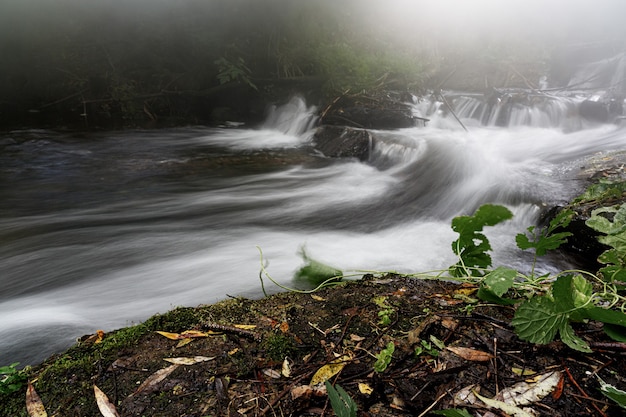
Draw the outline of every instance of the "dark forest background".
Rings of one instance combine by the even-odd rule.
[[[282,0],[155,0],[149,1],[5,0],[0,17],[0,125],[4,127],[26,126],[115,127],[168,125],[198,123],[218,124],[226,120],[261,121],[267,103],[283,100],[292,93],[302,94],[315,105],[349,91],[399,90],[418,93],[425,88],[451,87],[488,88],[495,85],[524,86],[535,83],[550,65],[564,38],[571,44],[580,41],[572,38],[573,27],[561,27],[549,37],[543,26],[520,32],[523,22],[513,27],[500,17],[492,18],[493,30],[469,31],[459,23],[463,18],[478,26],[469,15],[435,21],[415,8],[410,16],[402,13],[408,2],[399,2],[392,11],[380,7],[380,2],[349,0],[286,1]],[[620,48],[613,33],[607,37],[611,48]],[[488,14],[477,5],[476,14]]]

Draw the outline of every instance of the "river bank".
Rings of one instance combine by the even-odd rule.
[[[599,378],[617,386],[623,385],[624,365],[623,352],[614,351],[596,324],[579,325],[576,329],[593,347],[593,353],[578,353],[557,342],[542,346],[519,341],[509,324],[514,309],[472,302],[476,288],[437,281],[426,281],[394,275],[376,276],[366,275],[362,279],[310,294],[283,293],[256,301],[238,298],[199,308],[178,308],[133,327],[83,338],[75,347],[26,372],[48,414],[77,415],[99,415],[93,385],[102,391],[122,416],[283,415],[332,416],[327,395],[310,381],[318,370],[330,363],[338,364],[330,381],[343,387],[356,402],[359,416],[414,416],[445,408],[489,409],[483,402],[462,393],[470,387],[487,399],[523,380],[532,385],[538,375],[554,374],[558,383],[550,387],[541,399],[533,401],[527,406],[543,415],[566,416],[618,415],[619,409],[598,391]],[[3,399],[2,416],[25,416],[25,387]],[[374,370],[377,359],[390,342],[396,347],[384,369]]]

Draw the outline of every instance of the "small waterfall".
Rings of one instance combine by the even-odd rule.
[[[418,116],[429,118],[436,127],[453,127],[456,121],[449,117],[452,110],[469,127],[474,125],[508,127],[529,126],[547,128],[559,128],[569,131],[579,130],[585,127],[584,122],[579,116],[578,107],[585,98],[578,96],[564,97],[520,90],[494,91],[489,94],[471,94],[445,93],[445,103],[439,95],[433,96],[415,105],[415,112]]]
[[[295,96],[288,103],[278,106],[274,105],[269,108],[268,115],[262,127],[263,129],[276,130],[282,133],[293,136],[299,136],[312,128],[317,119],[315,106],[307,106],[303,98]]]

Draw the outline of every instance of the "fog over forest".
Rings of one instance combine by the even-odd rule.
[[[337,1],[245,0],[4,0],[0,6],[0,117],[4,125],[9,119],[18,123],[83,123],[80,115],[89,114],[93,120],[130,125],[147,117],[185,120],[219,107],[232,107],[232,103],[223,103],[216,88],[228,89],[248,87],[260,92],[256,98],[247,93],[229,91],[235,101],[273,100],[270,90],[285,89],[284,81],[317,77],[319,84],[289,85],[289,89],[315,90],[328,97],[347,89],[370,89],[377,80],[393,81],[409,88],[428,87],[428,81],[456,66],[478,63],[475,71],[489,74],[504,63],[534,79],[553,58],[569,48],[583,48],[598,52],[589,59],[601,58],[623,49],[626,29],[620,20],[626,13],[626,3],[619,0],[586,1],[582,0],[475,0],[471,1],[351,0]]]

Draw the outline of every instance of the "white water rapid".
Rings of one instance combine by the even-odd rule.
[[[519,108],[526,116],[509,111],[505,127],[501,117],[485,111],[474,97],[449,97],[468,132],[437,102],[416,104],[415,112],[432,119],[426,126],[392,131],[373,131],[375,150],[369,161],[325,158],[311,147],[314,110],[299,99],[275,110],[260,129],[189,128],[76,135],[47,131],[18,131],[0,135],[0,365],[12,363],[32,364],[69,346],[76,337],[102,329],[107,331],[135,323],[180,305],[193,306],[235,296],[261,297],[258,245],[262,248],[271,276],[289,286],[294,271],[303,263],[297,252],[304,245],[310,257],[349,272],[355,270],[414,272],[444,269],[453,264],[451,219],[489,202],[507,205],[516,215],[512,221],[486,231],[494,247],[494,264],[528,269],[529,258],[515,248],[514,235],[536,222],[543,204],[560,204],[581,191],[575,178],[586,155],[626,147],[626,130],[614,124],[584,124],[571,113],[567,100]],[[546,271],[561,268],[568,260],[552,257],[539,266]]]

